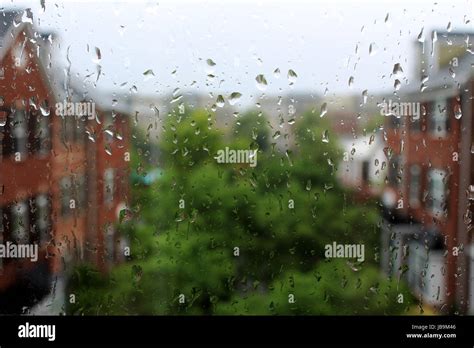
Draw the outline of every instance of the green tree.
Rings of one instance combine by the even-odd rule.
[[[228,134],[214,128],[211,115],[201,110],[182,115],[174,112],[166,119],[161,144],[163,177],[150,187],[134,187],[133,219],[122,223],[120,230],[131,240],[132,259],[102,278],[88,267],[77,268],[70,285],[77,297],[77,303],[69,306],[69,313],[132,314],[314,314],[401,313],[406,307],[396,302],[396,294],[406,290],[383,277],[375,267],[378,234],[376,208],[373,204],[354,205],[335,180],[335,164],[339,161],[340,151],[323,119],[310,113],[299,118],[294,126],[295,146],[283,153],[275,150],[269,138],[270,130],[265,116],[255,113],[244,114]],[[363,243],[367,251],[365,263],[328,262],[324,258],[324,246],[334,241],[341,243]],[[224,147],[258,149],[258,162],[255,168],[244,165],[215,163],[216,152]],[[297,303],[288,302],[289,291],[294,291]],[[407,293],[405,304],[411,301]]]

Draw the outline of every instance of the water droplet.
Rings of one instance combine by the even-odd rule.
[[[403,74],[403,70],[400,63],[396,63],[393,68],[393,73],[392,71],[393,75]]]
[[[351,75],[348,81],[348,84],[349,88],[353,88],[352,87],[354,83],[354,77],[352,76]]]
[[[325,143],[329,143],[329,134],[328,130],[325,130],[322,135],[322,142]]]
[[[263,74],[258,74],[255,79],[257,83],[257,88],[262,91],[265,91],[267,87],[268,83]]]
[[[143,75],[148,77],[155,76],[153,70],[151,69],[146,70],[144,73],[143,71]]]
[[[295,71],[291,69],[289,69],[288,72],[287,76],[290,83],[294,83],[296,82],[298,77]]]
[[[369,141],[369,145],[371,145],[375,140],[375,135],[373,134],[371,134]]]
[[[425,40],[424,33],[424,29],[422,26],[422,28],[417,38],[417,40],[420,42],[424,42]]]
[[[29,104],[33,109],[38,110],[38,105],[37,107],[36,99],[35,97],[31,97],[29,100]]]
[[[432,47],[431,52],[431,56],[434,56],[435,47],[435,43],[436,43],[438,39],[437,37],[437,33],[436,31],[432,31],[431,36]]]
[[[461,106],[457,104],[456,106],[455,104],[454,112],[455,118],[459,120],[460,118],[461,120],[462,115],[462,111]]]
[[[363,104],[366,104],[367,102],[368,94],[368,90],[364,90],[362,93],[363,100]]]
[[[96,59],[95,58],[94,63],[98,63],[96,64],[100,63],[101,59],[101,50],[97,47],[95,47]]]
[[[235,92],[231,93],[228,99],[229,104],[232,105],[236,104],[239,100],[241,98],[242,94],[238,92]]]
[[[47,107],[47,104],[43,102],[40,106],[40,111],[42,115],[46,117],[50,115],[50,109],[51,108]]]
[[[400,80],[396,79],[394,83],[394,88],[397,92],[400,88],[401,86],[401,84]]]
[[[447,31],[450,32],[451,32],[452,28],[452,24],[450,21],[447,26]]]
[[[103,131],[105,132],[105,133],[109,135],[109,136],[113,138],[114,134],[112,130],[108,129],[107,129]]]
[[[369,55],[372,56],[376,54],[378,50],[378,49],[377,45],[374,42],[369,45]]]
[[[211,59],[207,59],[206,62],[208,66],[212,67],[216,65],[216,63]]]
[[[216,100],[216,105],[221,108],[225,105],[225,101],[222,95],[218,95],[217,99]]]
[[[174,97],[171,101],[170,103],[175,103],[182,99],[183,97],[183,95],[176,95],[178,96],[174,96]]]
[[[450,67],[449,69],[449,73],[452,78],[454,79],[456,75],[453,69]]]
[[[105,145],[105,150],[106,154],[110,156],[112,155],[112,151],[111,150],[110,145],[106,144],[108,145]]]
[[[273,73],[275,78],[280,78],[281,72],[280,74],[280,69],[278,68],[276,68]]]
[[[277,139],[281,136],[281,132],[280,131],[276,131],[272,137],[272,138],[276,140]]]
[[[327,103],[323,103],[320,110],[320,117],[324,117],[327,113]]]

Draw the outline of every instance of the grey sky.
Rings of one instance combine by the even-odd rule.
[[[433,1],[341,1],[160,1],[156,2],[136,1],[46,1],[46,11],[42,11],[39,0],[34,2],[14,2],[16,7],[23,5],[33,9],[36,26],[43,30],[53,30],[60,35],[63,49],[69,46],[73,72],[85,76],[95,72],[95,47],[100,48],[102,55],[101,65],[103,74],[98,81],[98,88],[126,92],[135,84],[140,94],[170,93],[176,87],[189,91],[221,93],[226,94],[237,90],[243,94],[242,102],[261,95],[262,91],[256,88],[255,76],[263,73],[269,83],[265,93],[284,94],[293,90],[322,94],[328,88],[328,95],[356,93],[368,89],[369,94],[393,90],[394,78],[390,76],[394,63],[400,63],[404,70],[404,78],[412,79],[415,62],[413,43],[423,26],[428,42],[430,29],[445,30],[450,21],[453,31],[473,30],[472,23],[473,10],[472,1],[461,0]],[[292,68],[298,75],[297,81],[290,87],[286,74]],[[375,55],[369,56],[369,46],[373,42],[378,49]],[[212,69],[205,63],[209,57],[217,64]],[[155,76],[150,78],[142,74],[151,68]],[[1,1],[2,7],[13,7],[13,2]],[[278,67],[282,75],[277,79],[272,72]],[[207,81],[209,72],[216,76],[215,81]],[[351,75],[355,78],[351,88],[347,85]]]

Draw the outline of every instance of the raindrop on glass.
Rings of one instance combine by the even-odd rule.
[[[320,110],[320,117],[324,117],[327,113],[327,103],[323,103]]]
[[[349,88],[353,88],[352,87],[354,83],[354,78],[355,77],[351,76],[348,81],[348,84]]]
[[[216,63],[211,59],[207,59],[206,62],[208,66],[212,67],[216,65]]]
[[[378,48],[376,44],[375,43],[371,43],[369,46],[369,55],[372,56],[376,54],[378,50]]]
[[[144,76],[150,77],[155,76],[153,70],[149,69],[144,72],[143,73]]]
[[[452,24],[453,23],[449,22],[446,29],[448,32],[451,32],[452,28]]]
[[[216,100],[216,105],[221,108],[225,105],[225,101],[222,95],[218,95],[217,99]]]
[[[401,63],[396,63],[393,68],[393,73],[392,71],[393,75],[403,74],[403,70],[400,64]]]
[[[262,91],[265,91],[267,87],[268,83],[263,74],[258,74],[255,79],[257,83],[257,88]]]
[[[236,104],[239,100],[241,98],[242,94],[238,92],[235,92],[231,93],[228,99],[229,104],[232,105]]]
[[[322,135],[322,142],[325,143],[329,143],[329,134],[328,130],[325,130]]]
[[[288,73],[287,76],[290,83],[295,83],[298,77],[295,71],[291,69],[287,71],[289,72]]]
[[[454,112],[455,118],[459,120],[460,118],[461,120],[462,114],[462,110],[460,105],[455,105]]]
[[[400,88],[401,86],[401,84],[400,80],[396,79],[394,83],[394,88],[397,92]]]
[[[273,73],[275,78],[280,78],[281,73],[279,68],[276,68]]]
[[[363,100],[363,104],[366,104],[367,103],[368,95],[368,90],[364,90],[362,93]]]

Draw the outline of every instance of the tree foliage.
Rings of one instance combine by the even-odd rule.
[[[271,138],[268,120],[261,114],[249,113],[240,117],[227,135],[212,124],[212,117],[203,110],[183,115],[174,112],[166,119],[160,148],[164,176],[150,187],[134,187],[133,219],[123,223],[119,230],[131,241],[132,260],[117,267],[107,276],[101,275],[86,265],[77,268],[71,279],[70,288],[76,295],[77,303],[69,305],[68,312],[87,314],[401,314],[410,302],[410,297],[403,285],[387,279],[377,270],[378,214],[374,204],[354,204],[347,193],[339,187],[335,178],[336,166],[341,154],[322,118],[310,113],[299,118],[294,126],[295,145],[286,151],[279,151]],[[333,243],[361,243],[365,245],[366,259],[363,264],[339,260],[325,260],[324,245]],[[218,164],[215,159],[216,151],[225,147],[258,149],[258,163],[255,169],[243,164]],[[404,304],[399,304],[396,297],[404,293]],[[294,304],[287,297],[294,294]]]

